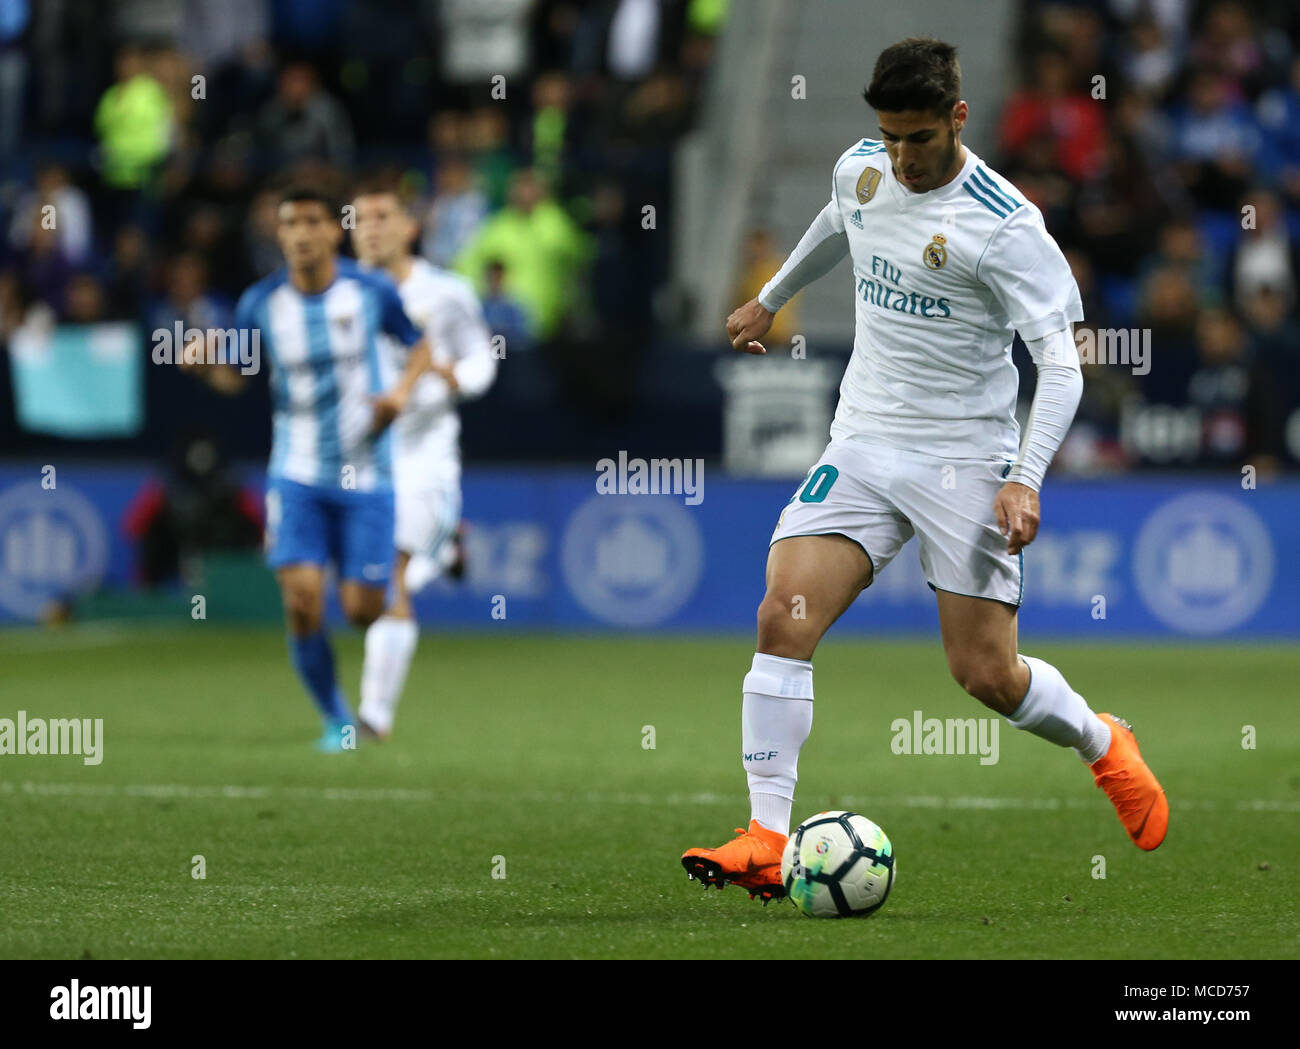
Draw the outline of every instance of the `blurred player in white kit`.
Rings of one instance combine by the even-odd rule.
[[[496,376],[496,360],[480,303],[468,280],[438,268],[410,251],[420,229],[395,187],[380,183],[363,187],[355,196],[354,248],[362,265],[385,271],[397,285],[406,313],[431,342],[432,368],[417,382],[406,411],[394,424],[395,560],[389,607],[366,631],[359,723],[363,732],[382,739],[391,735],[396,710],[418,641],[418,626],[412,611],[411,596],[443,573],[454,560],[461,507],[458,402],[484,395]]]

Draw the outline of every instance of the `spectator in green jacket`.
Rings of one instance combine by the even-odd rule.
[[[103,95],[96,109],[94,123],[102,152],[103,181],[115,190],[136,190],[144,185],[154,167],[166,157],[171,145],[173,116],[171,100],[163,86],[146,69],[143,53],[138,47],[127,45],[119,51],[116,63],[117,81]]]
[[[535,171],[523,168],[512,176],[507,206],[487,220],[459,257],[454,268],[476,283],[482,294],[487,261],[497,258],[504,266],[504,290],[524,307],[532,336],[544,341],[557,334],[574,305],[578,279],[592,252],[589,238],[557,202],[550,198]]]

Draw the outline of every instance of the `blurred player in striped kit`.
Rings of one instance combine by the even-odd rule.
[[[432,368],[417,381],[409,406],[394,425],[395,563],[389,605],[366,633],[359,717],[363,732],[383,739],[391,734],[397,706],[418,641],[418,629],[410,597],[440,575],[455,561],[461,506],[458,402],[483,395],[496,377],[496,362],[479,300],[465,278],[446,272],[410,252],[419,228],[394,186],[379,182],[363,186],[355,197],[354,248],[363,266],[384,271],[397,284],[405,311],[427,336],[432,352]]]
[[[241,338],[258,336],[270,364],[273,417],[272,449],[267,475],[266,553],[283,595],[291,662],[325,723],[318,749],[333,753],[356,747],[353,717],[336,679],[335,662],[325,623],[325,596],[329,566],[337,571],[339,603],[351,624],[368,628],[384,610],[391,569],[394,510],[391,423],[410,405],[415,383],[430,362],[428,343],[403,310],[395,285],[383,274],[365,270],[338,254],[343,232],[336,208],[325,194],[307,186],[285,191],[277,209],[277,235],[286,266],[246,289],[236,307],[235,326]],[[203,347],[196,344],[194,372],[223,394],[239,394],[247,380],[238,369],[203,360]]]

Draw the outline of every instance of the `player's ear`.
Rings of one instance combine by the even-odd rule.
[[[959,100],[954,106],[952,113],[954,132],[960,134],[968,117],[968,108],[967,103],[963,100]]]

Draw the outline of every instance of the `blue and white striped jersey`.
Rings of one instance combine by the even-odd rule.
[[[272,448],[268,476],[310,485],[370,490],[392,488],[391,434],[387,431],[375,438],[370,432],[373,418],[372,397],[389,389],[398,376],[392,345],[379,336],[386,333],[406,347],[416,343],[421,335],[405,312],[395,284],[384,273],[360,268],[353,260],[338,258],[335,281],[320,294],[305,294],[294,288],[284,268],[247,288],[236,306],[236,327],[259,333],[261,351],[270,363],[273,412]]]

